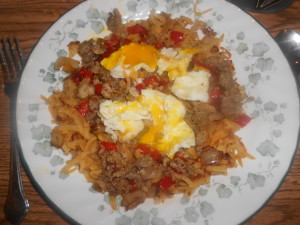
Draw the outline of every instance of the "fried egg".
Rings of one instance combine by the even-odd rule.
[[[194,132],[184,120],[184,118],[186,111],[183,103],[171,95],[167,95],[156,90],[146,89],[141,91],[141,93],[137,101],[127,102],[128,103],[107,100],[100,104],[99,114],[106,128],[106,132],[112,135],[112,138],[116,140],[118,139],[126,141],[131,140],[140,134],[139,143],[147,144],[156,149],[162,154],[168,155],[171,159],[180,147],[187,148],[195,145],[195,141]],[[150,124],[145,125],[144,119],[150,120]]]
[[[100,106],[98,114],[101,118],[105,126],[105,131],[110,134],[115,141],[119,138],[120,140],[127,141],[132,139],[137,136],[137,134],[143,130],[144,126],[143,119],[149,119],[150,115],[148,109],[137,102],[136,101],[132,102],[125,102],[106,100],[100,104]]]
[[[198,71],[187,72],[186,76],[176,78],[171,88],[170,88],[172,92],[173,93],[178,97],[185,100],[198,100],[203,102],[207,102],[209,99],[208,91],[209,85],[209,79],[211,75],[208,71],[200,70]]]
[[[142,68],[149,72],[153,72],[156,68],[158,59],[158,55],[159,51],[151,45],[145,45],[137,43],[131,43],[128,45],[122,46],[120,49],[112,53],[109,57],[105,58],[101,61],[101,65],[106,69],[111,71],[111,75],[116,78],[120,78],[129,77],[136,78],[136,71]]]
[[[139,102],[150,110],[152,122],[153,124],[144,132],[139,141],[140,143],[147,144],[155,148],[160,152],[167,155],[172,158],[177,151],[178,151],[180,147],[187,148],[195,145],[195,138],[193,130],[189,126],[184,120],[184,118],[186,111],[183,103],[171,95],[167,95],[161,92],[155,90],[148,89],[142,90],[142,94],[139,98]]]
[[[158,66],[157,71],[160,75],[164,72],[168,72],[168,76],[171,81],[178,77],[186,76],[188,67],[193,55],[194,52],[195,54],[195,50],[191,49],[182,50],[178,49],[170,48],[163,48],[160,52],[159,61],[158,59],[157,66]]]

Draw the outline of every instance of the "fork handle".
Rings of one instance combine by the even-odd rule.
[[[11,125],[10,152],[10,177],[8,193],[4,208],[4,212],[7,220],[11,222],[12,224],[16,225],[21,223],[24,218],[28,213],[29,203],[25,196],[23,189],[21,171],[21,165],[19,155],[20,146],[18,140],[16,133],[16,128],[15,113],[14,111],[15,107],[11,107]]]

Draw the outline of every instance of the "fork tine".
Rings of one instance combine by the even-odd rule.
[[[4,38],[2,38],[2,42],[4,51],[6,58],[7,63],[10,73],[8,73],[8,75],[6,79],[11,80],[11,76],[8,76],[11,74],[13,76],[15,74],[14,71],[10,55],[9,54],[8,48],[6,42]]]
[[[3,72],[6,73],[7,73],[7,69],[6,62],[5,63],[3,52],[1,47],[0,50],[0,61],[2,69]]]
[[[256,7],[258,9],[266,9],[271,7],[281,2],[283,1],[281,0],[272,0],[274,1],[262,0],[263,1],[259,0]]]
[[[15,42],[17,49],[17,50],[21,64],[21,68],[23,68],[25,64],[25,60],[24,59],[22,50],[20,46],[19,40],[15,37],[14,38]]]
[[[18,56],[16,52],[17,50],[14,44],[12,39],[9,37],[8,39],[10,47],[11,55],[13,59],[15,67],[15,71],[18,72],[20,71],[19,63],[18,58]]]

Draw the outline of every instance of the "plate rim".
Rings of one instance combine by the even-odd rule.
[[[21,163],[27,176],[28,176],[30,181],[32,185],[36,191],[49,207],[63,219],[67,222],[71,224],[81,224],[74,219],[66,213],[56,204],[51,199],[45,192],[38,183],[34,177],[23,154],[23,150],[20,144],[19,135],[17,137],[18,149]],[[281,179],[276,188],[264,202],[261,206],[256,209],[253,213],[239,223],[239,224],[243,224],[249,221],[260,211],[265,207],[278,191],[282,186],[288,175],[294,163],[297,153],[298,149],[300,140],[300,121],[299,119],[298,129],[297,140],[293,154],[288,165],[287,169]],[[272,39],[276,44],[280,50],[287,62],[296,84],[299,108],[299,116],[300,114],[300,84],[297,80],[290,63],[277,42],[273,36],[271,35],[270,31],[265,28],[257,19],[245,10],[238,7],[234,4],[230,2],[226,1],[227,3],[232,5],[240,10],[244,13],[251,17]],[[21,74],[23,78],[24,69],[27,65],[29,59],[41,40],[48,31],[53,27],[54,27],[59,20],[75,8],[82,4],[88,4],[90,1],[84,1],[76,4],[70,8],[58,17],[41,35],[33,47],[28,55],[23,69]],[[15,109],[17,114],[18,109],[18,105],[16,102],[16,107]],[[19,87],[17,95],[19,98],[19,92],[20,88]],[[19,131],[19,127],[17,124],[17,131]],[[30,204],[30,198],[29,200],[29,206]],[[17,116],[15,119],[17,120]]]

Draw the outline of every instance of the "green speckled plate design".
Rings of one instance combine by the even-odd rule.
[[[82,2],[59,19],[42,37],[31,54],[27,62],[18,94],[17,113],[18,133],[22,149],[23,160],[27,171],[33,179],[40,194],[46,198],[48,202],[70,222],[82,224],[151,225],[182,225],[187,224],[224,225],[241,223],[251,216],[264,205],[282,182],[292,162],[296,149],[299,125],[299,101],[296,82],[286,59],[272,38],[252,17],[226,1],[216,0],[203,0],[196,7],[198,11],[213,9],[200,17],[193,14],[194,2],[190,0],[95,0]],[[58,56],[67,55],[67,43],[76,40],[82,41],[92,37],[105,35],[106,21],[108,14],[114,7],[119,9],[125,21],[146,18],[151,9],[170,13],[175,17],[182,15],[188,16],[195,20],[201,19],[209,24],[219,35],[224,34],[225,38],[222,45],[231,52],[239,83],[245,86],[248,95],[253,97],[255,101],[245,104],[245,110],[253,119],[249,125],[238,132],[251,155],[255,156],[255,160],[245,159],[243,168],[229,169],[229,176],[213,176],[210,184],[201,186],[189,199],[178,195],[160,204],[154,204],[153,200],[148,200],[137,208],[127,212],[120,208],[114,212],[109,205],[108,195],[95,192],[82,174],[76,172],[67,176],[59,172],[68,158],[62,152],[50,146],[50,131],[53,126],[47,106],[41,99],[41,95],[48,96],[55,90],[60,90],[66,73],[54,70],[54,63]]]

